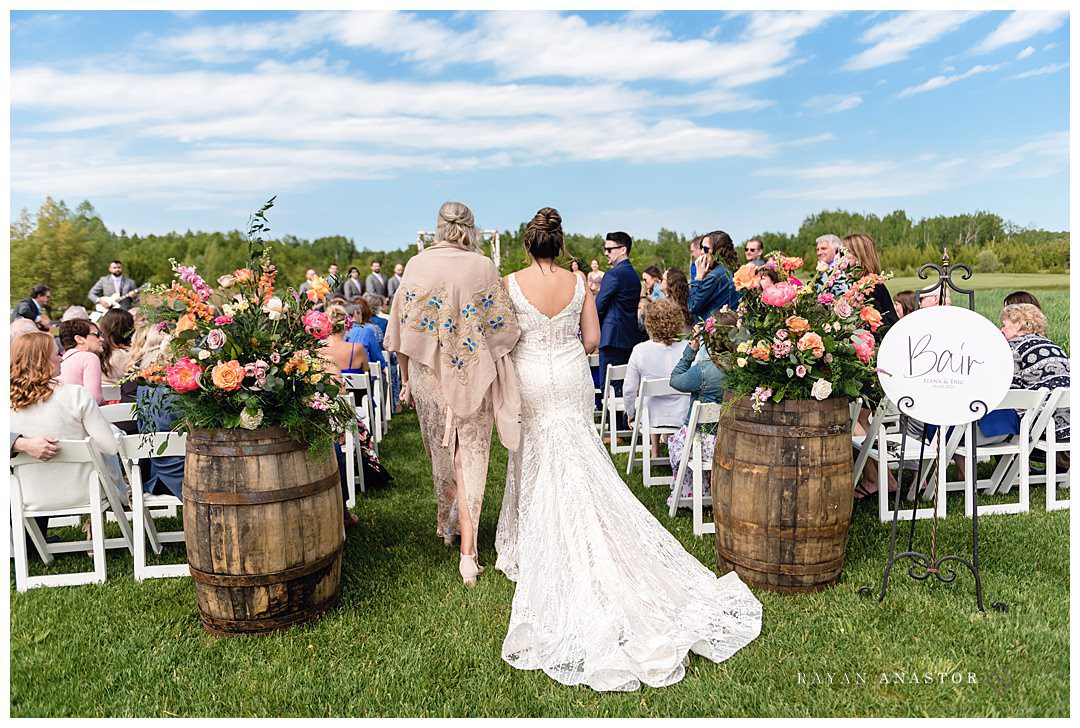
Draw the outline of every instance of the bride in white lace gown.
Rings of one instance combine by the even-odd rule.
[[[522,447],[511,456],[496,538],[497,568],[517,583],[502,657],[514,667],[529,670],[539,669],[565,685],[585,684],[598,691],[631,691],[645,684],[659,688],[682,680],[690,651],[720,663],[760,634],[761,605],[734,572],[719,578],[690,554],[647,510],[622,481],[593,425],[593,385],[579,327],[586,342],[595,345],[599,335],[594,302],[579,277],[551,264],[562,246],[561,220],[556,211],[545,207],[530,224],[525,239],[534,263],[521,274],[523,283],[545,307],[570,299],[565,307],[547,316],[529,301],[513,273],[505,281],[523,333],[512,355],[519,376],[522,405]]]

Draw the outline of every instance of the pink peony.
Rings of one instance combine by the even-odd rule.
[[[834,311],[837,316],[842,319],[846,319],[852,315],[853,309],[851,305],[848,301],[841,299],[834,304]]]
[[[175,390],[180,393],[185,393],[199,388],[198,379],[204,368],[190,358],[184,357],[168,367],[166,373],[166,381]]]
[[[332,332],[332,324],[329,318],[324,312],[316,310],[310,310],[302,317],[302,322],[306,330],[316,338],[321,340],[329,337]]]
[[[828,292],[826,292],[819,295],[818,298],[819,303],[828,306],[832,306],[834,302],[834,298],[832,294]]]
[[[234,323],[233,317],[225,315],[215,317],[213,323],[218,326],[228,325]]]
[[[792,342],[789,340],[774,339],[772,347],[774,356],[778,358],[786,357],[790,354],[792,347]]]
[[[869,363],[875,353],[875,343],[873,335],[869,332],[863,331],[852,335],[852,341],[855,347],[858,358],[864,363]]]
[[[781,282],[774,285],[765,290],[762,294],[762,300],[765,304],[777,307],[781,307],[786,305],[798,297],[798,289],[789,283],[785,282]]]

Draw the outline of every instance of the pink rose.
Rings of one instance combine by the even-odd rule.
[[[234,323],[234,319],[230,316],[223,315],[215,318],[213,322],[215,325],[220,326],[228,325]]]
[[[834,311],[837,316],[842,319],[846,319],[852,315],[853,309],[851,305],[848,301],[842,299],[834,304]]]
[[[782,340],[786,340],[789,335],[788,331],[785,329],[780,329],[775,333],[775,338]]]
[[[175,390],[180,393],[185,393],[199,388],[198,380],[204,368],[188,357],[184,357],[168,367],[166,373],[166,381]]]
[[[828,306],[832,306],[834,302],[834,298],[832,294],[828,292],[826,292],[819,295],[818,298],[819,303]]]
[[[272,352],[270,355],[271,362],[275,364],[280,363],[281,355],[277,352]]]
[[[324,312],[316,310],[310,310],[302,317],[302,322],[306,330],[316,338],[321,340],[329,337],[332,332],[332,324],[329,318]]]
[[[855,347],[858,358],[864,363],[869,363],[875,353],[875,343],[873,335],[869,332],[863,331],[852,335],[852,341]]]
[[[786,340],[774,339],[773,344],[773,352],[775,357],[780,358],[788,356],[792,348],[792,344],[790,340]]]
[[[207,334],[206,341],[207,348],[214,350],[220,349],[223,346],[227,339],[226,334],[220,329],[213,329]]]
[[[804,365],[800,364],[795,368],[795,372],[797,376],[801,378],[805,377],[807,370]]]
[[[786,305],[798,297],[798,289],[789,283],[785,282],[781,282],[770,287],[762,293],[762,300],[765,304],[777,307],[781,307]]]

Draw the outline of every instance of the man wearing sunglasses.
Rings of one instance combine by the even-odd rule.
[[[628,361],[633,347],[644,339],[637,323],[637,309],[641,286],[639,277],[629,260],[632,243],[631,237],[625,231],[609,232],[604,242],[604,252],[610,267],[601,280],[600,288],[595,301],[601,328],[599,348],[599,379],[602,386],[608,365],[625,365]],[[626,429],[625,415],[620,412],[620,417],[616,422],[617,428]],[[616,395],[622,397],[621,381],[615,384]]]

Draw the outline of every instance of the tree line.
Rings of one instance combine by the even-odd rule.
[[[170,258],[197,267],[208,281],[245,264],[247,243],[241,231],[215,232],[192,231],[145,235],[110,231],[88,200],[71,209],[63,202],[47,198],[35,215],[24,209],[11,226],[11,304],[27,296],[31,286],[42,282],[52,288],[51,307],[55,313],[72,304],[87,305],[86,292],[106,272],[109,260],[122,260],[125,274],[140,283],[162,284],[171,280]],[[931,217],[913,221],[900,209],[884,217],[836,210],[809,215],[794,234],[764,231],[754,236],[763,241],[766,253],[776,250],[814,261],[816,237],[825,234],[867,233],[876,240],[884,269],[903,276],[913,273],[924,263],[940,261],[942,246],[946,246],[953,262],[965,262],[979,272],[1068,272],[1070,233],[1023,228],[990,212]],[[380,260],[386,269],[417,254],[415,244],[387,252],[358,248],[354,239],[339,235],[306,240],[285,234],[270,243],[281,283],[299,286],[308,267],[324,275],[330,263],[337,263],[343,272],[355,265],[365,276],[373,260]],[[655,239],[635,239],[630,261],[640,271],[649,266],[689,268],[688,242],[699,233],[685,234],[661,228]],[[602,232],[592,236],[571,233],[566,236],[567,255],[578,259],[586,271],[594,258],[604,267]],[[505,230],[500,236],[502,273],[520,268],[526,260],[521,246],[526,226],[523,221],[516,230]],[[490,241],[484,247],[490,255]]]

